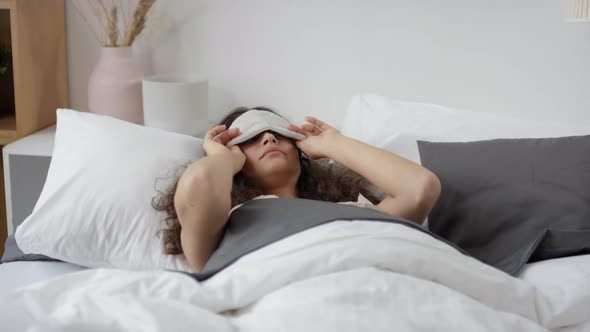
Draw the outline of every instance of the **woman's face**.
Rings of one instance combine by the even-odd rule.
[[[261,133],[247,141],[238,145],[246,156],[246,161],[242,170],[245,175],[264,187],[270,187],[284,184],[293,179],[297,180],[300,173],[300,169],[298,149],[292,140],[272,131],[267,131]]]

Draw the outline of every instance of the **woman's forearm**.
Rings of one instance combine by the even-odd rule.
[[[428,180],[433,174],[428,170],[417,164],[409,160],[395,154],[348,137],[341,135],[334,140],[330,146],[326,147],[326,156],[363,176],[380,189],[392,197],[408,197],[413,201],[419,200],[424,193],[424,187]]]
[[[175,195],[174,203],[179,221],[182,227],[181,234],[181,244],[186,258],[196,271],[200,271],[203,267],[216,247],[223,231],[224,226],[227,221],[229,211],[231,207],[231,195],[233,172],[231,155],[217,154],[202,158],[190,165],[184,172],[179,181]]]

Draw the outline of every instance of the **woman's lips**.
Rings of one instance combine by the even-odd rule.
[[[261,159],[270,154],[275,153],[279,153],[283,154],[283,152],[277,149],[269,149],[268,151],[264,152],[264,153],[260,159]]]

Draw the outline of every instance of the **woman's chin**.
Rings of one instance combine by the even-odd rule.
[[[278,171],[283,172],[287,170],[292,168],[290,163],[286,157],[279,157],[275,158],[270,158],[267,160],[260,160],[262,161],[261,166],[265,173],[273,173]]]
[[[284,168],[288,163],[286,158],[270,158],[267,160],[262,160],[262,164],[264,168],[269,169]]]

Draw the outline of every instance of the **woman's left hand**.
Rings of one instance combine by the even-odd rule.
[[[300,141],[296,141],[296,146],[306,154],[309,158],[313,160],[327,157],[326,152],[328,147],[332,145],[338,138],[342,136],[339,130],[311,116],[306,116],[305,119],[308,122],[298,127],[292,124],[289,125],[288,129],[296,132],[305,135],[306,139]]]

